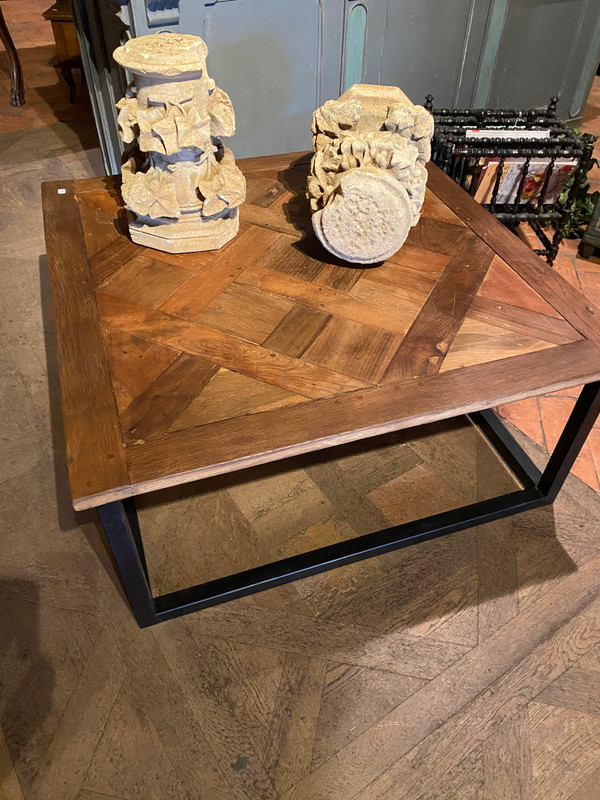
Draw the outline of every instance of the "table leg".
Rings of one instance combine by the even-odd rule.
[[[74,103],[76,94],[76,86],[72,70],[72,66],[67,63],[60,64],[61,73],[69,88],[69,103]]]
[[[140,627],[145,627],[156,622],[154,603],[151,592],[142,541],[134,502],[132,498],[122,501],[116,501],[99,507],[98,512],[108,542],[116,562],[131,608]]]
[[[15,106],[21,106],[25,104],[24,86],[23,73],[18,53],[11,36],[4,18],[2,9],[0,6],[0,40],[5,48],[8,56],[11,70],[10,97],[10,105]]]
[[[600,411],[600,381],[584,387],[554,451],[541,474],[493,412],[485,411],[472,414],[473,419],[523,485],[522,489],[445,512],[371,533],[161,596],[152,598],[141,538],[133,499],[108,504],[99,508],[100,517],[120,572],[135,617],[142,627],[242,597],[355,562],[548,504],[553,502],[579,453]]]

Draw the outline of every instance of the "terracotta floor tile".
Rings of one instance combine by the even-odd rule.
[[[548,450],[553,450],[563,429],[569,415],[574,406],[574,399],[552,395],[548,395],[540,398],[541,421]],[[595,431],[593,450],[590,444],[592,437],[584,446],[572,470],[575,475],[596,491],[600,491],[600,487],[596,465],[600,460],[600,429]]]
[[[572,255],[577,253],[580,243],[580,239],[563,239],[560,245],[559,255],[563,254]]]
[[[600,271],[600,249],[595,249],[593,254],[588,258],[585,259],[580,256],[577,257],[575,265],[578,272],[581,270],[595,271],[596,270]]]
[[[600,419],[597,424],[591,432],[588,440],[593,460],[599,477],[600,479]]]
[[[600,486],[595,465],[589,443],[586,442],[572,470],[575,475],[596,491],[600,491]]]
[[[542,425],[549,450],[553,450],[563,429],[567,419],[574,406],[574,401],[569,398],[550,396],[545,396],[540,398],[540,408]]]
[[[540,420],[526,419],[511,419],[511,421],[514,425],[534,442],[546,450],[546,445]]]
[[[575,288],[580,291],[581,289],[577,274],[574,265],[574,257],[562,251],[562,244],[561,246],[561,250],[554,262],[553,268],[557,272]]]
[[[539,420],[540,413],[536,397],[523,400],[500,406],[498,410],[500,414],[508,419],[515,420]]]
[[[582,290],[586,297],[596,305],[600,305],[600,272],[585,270],[586,271],[580,269],[579,274]]]
[[[575,400],[578,398],[583,386],[581,385],[572,388],[559,390],[555,392],[549,393],[547,396],[567,397]]]

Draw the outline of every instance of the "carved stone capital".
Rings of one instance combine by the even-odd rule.
[[[311,203],[313,227],[319,239],[328,250],[343,259],[355,263],[375,263],[393,255],[404,243],[410,229],[418,220],[424,198],[427,173],[424,165],[430,159],[430,144],[433,133],[433,118],[423,107],[414,105],[398,87],[355,84],[336,101],[328,101],[314,112],[312,125],[314,154],[306,191]]]
[[[129,228],[133,241],[156,249],[177,252],[217,249],[235,236],[239,227],[238,206],[245,200],[245,180],[230,150],[223,146],[219,136],[231,136],[235,131],[234,111],[228,95],[217,87],[206,71],[207,47],[201,38],[189,35],[161,33],[132,39],[114,51],[115,60],[134,74],[134,81],[117,105],[121,138],[127,143],[137,142],[137,147],[130,151],[122,168],[123,182],[122,195],[130,214]]]

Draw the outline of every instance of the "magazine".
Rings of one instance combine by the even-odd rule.
[[[486,129],[470,129],[465,132],[466,138],[495,138],[518,139],[542,139],[550,137],[550,130],[531,129],[531,130],[521,128],[507,129],[498,129],[488,128]]]
[[[496,202],[500,204],[507,204],[514,203],[522,177],[525,159],[513,158],[504,161]],[[549,180],[544,200],[545,205],[555,203],[577,167],[577,161],[573,159],[557,159],[554,164],[553,170]],[[524,204],[539,196],[543,187],[550,158],[533,160],[529,163],[519,203]],[[500,163],[500,158],[489,158],[484,160],[474,198],[482,204],[490,204]]]

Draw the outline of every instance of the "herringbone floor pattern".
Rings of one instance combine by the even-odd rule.
[[[39,201],[40,181],[82,177],[102,169],[97,151],[76,151],[63,126],[6,141],[1,185],[0,429],[3,445],[0,472],[0,793],[1,800],[260,800],[264,798],[438,800],[597,800],[600,781],[600,649],[599,548],[600,500],[572,476],[553,509],[544,509],[144,630],[138,628],[124,602],[94,518],[70,511],[61,429],[57,370]],[[411,439],[381,439],[374,451],[347,448],[335,461],[300,458],[284,473],[264,466],[239,483],[215,478],[199,495],[185,489],[141,510],[152,577],[158,590],[168,590],[197,579],[373,528],[486,495],[512,482],[468,426],[424,430]]]
[[[24,227],[21,206],[42,181],[88,170],[74,155],[63,155],[30,168],[8,168],[2,196],[20,200],[4,218],[7,293],[2,295],[2,325],[6,330],[2,424],[9,441],[0,493],[3,524],[0,552],[2,612],[0,660],[0,782],[3,800],[86,800],[274,798],[422,798],[516,798],[593,800],[600,765],[597,688],[600,679],[599,502],[594,494],[572,477],[556,506],[317,577],[146,630],[138,629],[123,599],[94,521],[70,512],[62,445],[54,341],[39,209]],[[212,479],[197,493],[185,486],[140,510],[153,583],[157,593],[423,514],[507,489],[513,483],[470,427],[458,424],[375,441],[374,451],[350,444],[332,460],[304,456],[286,467],[263,467],[249,474]]]

